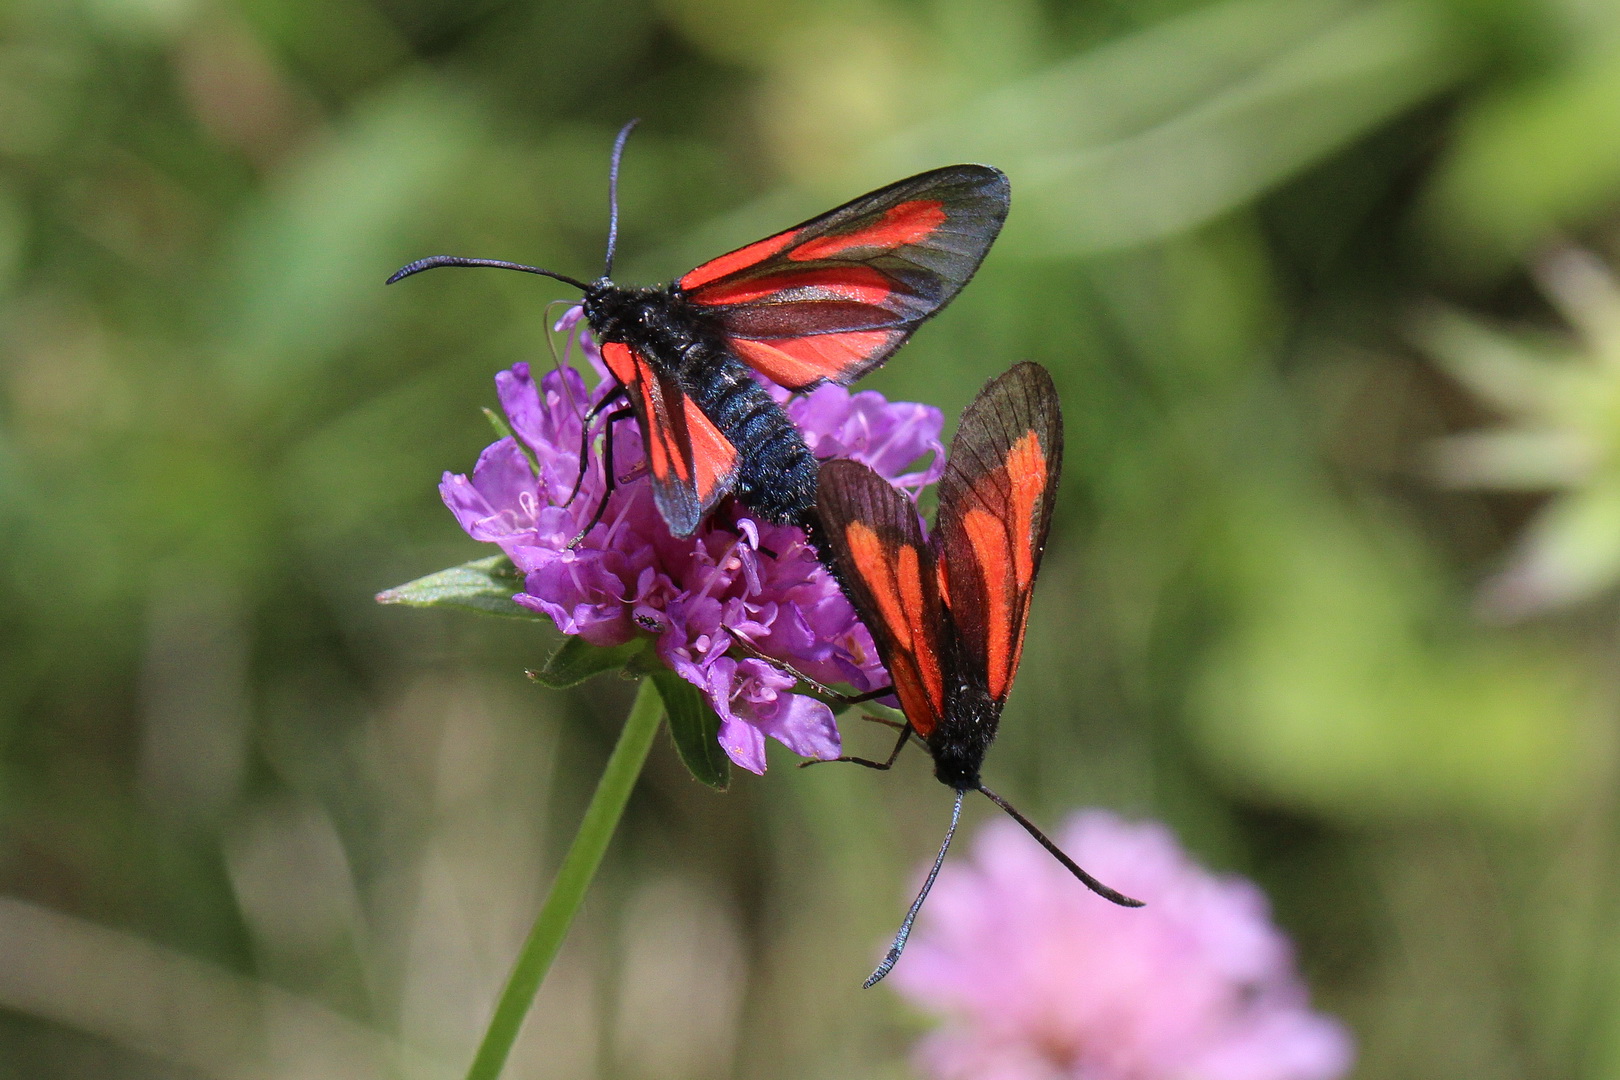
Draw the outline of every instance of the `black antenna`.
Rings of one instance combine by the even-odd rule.
[[[620,164],[625,144],[631,132],[639,123],[639,118],[635,118],[626,123],[620,130],[616,138],[611,156],[609,190],[610,214],[609,232],[603,279],[611,277],[616,250],[619,211],[618,206],[618,180]]]
[[[958,825],[964,794],[964,790],[957,790],[953,810],[951,823],[937,857],[926,880],[904,919],[884,959],[863,984],[863,988],[870,988],[883,979],[896,964],[907,942],[914,921],[923,903],[933,886]]]
[[[1010,804],[991,790],[981,785],[978,790],[1008,814],[1068,869],[1076,877],[1092,891],[1103,898],[1123,907],[1135,908],[1144,906],[1144,902],[1129,897],[1101,883],[1081,868],[1065,853],[1059,848],[1038,828]]]
[[[536,267],[499,260],[480,259],[443,255],[426,258],[413,262],[403,267],[388,278],[385,284],[391,284],[425,270],[446,266],[473,267],[491,267],[525,272],[559,280],[583,291],[588,290],[588,285],[572,277]]]

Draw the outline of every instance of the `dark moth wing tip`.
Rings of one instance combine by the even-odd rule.
[[[852,516],[851,510],[858,505],[869,501],[873,483],[889,486],[885,481],[864,464],[849,459],[834,459],[821,463],[818,470],[817,505],[824,523],[842,523]]]
[[[684,539],[693,535],[708,510],[699,506],[694,498],[674,485],[654,483],[655,504],[673,536]]]
[[[1024,395],[1028,401],[1038,404],[1056,403],[1056,391],[1055,384],[1048,370],[1038,363],[1031,361],[1023,361],[1016,364],[988,383],[980,396],[985,397],[995,394],[1016,392]]]
[[[922,543],[922,531],[915,507],[909,498],[864,464],[846,459],[835,459],[821,464],[818,478],[817,507],[822,526],[833,542],[835,551],[843,551],[848,541],[846,530],[851,524],[861,523],[885,539],[885,543]]]
[[[997,459],[1023,431],[1034,429],[1053,445],[1047,447],[1048,454],[1061,455],[1062,421],[1055,385],[1048,371],[1038,363],[1024,360],[988,381],[963,412],[951,452],[955,456],[959,444],[970,454],[980,447],[996,449],[991,456]]]
[[[1001,195],[1003,201],[1007,201],[1010,197],[1010,181],[1006,174],[996,167],[982,164],[967,166],[977,174],[983,177],[987,187],[997,190]]]

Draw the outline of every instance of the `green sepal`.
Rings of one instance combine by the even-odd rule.
[[[483,412],[496,434],[498,439],[511,438],[527,461],[533,473],[538,476],[541,472],[538,460],[532,448],[523,440],[517,437],[504,417],[487,407],[483,407]]]
[[[721,720],[698,689],[668,668],[661,668],[650,675],[664,702],[671,738],[682,761],[696,780],[718,791],[725,791],[729,785],[730,763],[717,740]]]
[[[514,437],[514,433],[505,419],[493,410],[483,406],[482,411],[496,433],[497,438],[505,438]]]
[[[645,650],[646,642],[640,638],[617,646],[601,647],[592,645],[575,635],[568,638],[548,660],[543,668],[525,672],[531,680],[553,689],[564,689],[575,685],[596,674],[623,667]]]
[[[496,555],[443,570],[376,594],[378,603],[423,607],[452,607],[496,616],[537,621],[549,621],[547,616],[516,604],[511,598],[523,588],[523,576],[505,555]]]

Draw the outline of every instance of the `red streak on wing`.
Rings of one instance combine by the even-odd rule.
[[[926,738],[936,728],[938,711],[932,704],[921,683],[912,654],[905,653],[895,658],[889,670],[891,682],[901,705],[901,709],[916,732]]]
[[[889,344],[896,331],[881,329],[810,335],[766,341],[731,338],[730,345],[745,362],[774,382],[791,390],[803,389],[820,380],[840,381],[847,371],[858,368],[871,356]]]
[[[962,525],[973,548],[978,571],[985,589],[985,617],[990,624],[985,630],[988,651],[987,666],[990,696],[999,700],[1007,693],[1015,666],[1013,635],[1016,614],[1011,607],[1012,599],[1007,588],[1008,553],[1006,535],[1006,523],[984,509],[975,507],[962,516]]]
[[[930,700],[938,707],[944,702],[944,686],[939,657],[935,654],[930,637],[918,621],[926,610],[923,592],[923,580],[918,549],[910,544],[899,549],[896,571],[896,578],[903,610],[911,625],[912,654]]]
[[[706,306],[722,306],[748,303],[780,295],[780,300],[837,300],[878,306],[893,292],[888,279],[871,267],[851,266],[787,272],[726,284],[711,286],[691,299]]]
[[[674,445],[672,432],[664,425],[649,419],[649,442],[650,458],[649,464],[655,479],[668,482],[672,470],[677,479],[684,483],[690,479],[686,460]],[[656,404],[649,391],[650,384],[643,384],[642,390],[645,412],[650,418],[658,415]]]
[[[677,282],[682,290],[694,290],[728,275],[745,270],[778,253],[791,244],[799,232],[795,229],[756,242],[707,262],[690,271]]]
[[[808,261],[832,257],[853,249],[891,249],[922,241],[935,231],[947,218],[942,202],[935,200],[913,200],[890,207],[876,223],[846,234],[826,236],[810,240],[787,253],[788,258],[795,261]]]
[[[624,343],[610,342],[601,345],[601,352],[605,363],[616,379],[625,386],[635,386],[644,381],[643,366],[633,351]]]
[[[604,361],[613,375],[639,398],[644,422],[649,467],[654,476],[662,481],[667,481],[673,473],[682,483],[690,480],[690,473],[684,456],[674,444],[675,435],[663,419],[666,413],[655,375],[642,359],[624,343],[606,343],[601,347]]]
[[[1011,448],[1005,466],[1011,481],[1013,524],[1010,534],[1015,538],[1014,567],[1017,587],[1026,592],[1032,585],[1034,573],[1033,527],[1035,510],[1041,499],[1047,483],[1047,466],[1046,457],[1035,432],[1031,431],[1022,436]]]
[[[693,483],[700,503],[707,502],[717,482],[731,473],[736,463],[737,453],[736,449],[691,398],[683,397],[682,401],[691,451],[692,462],[696,473]],[[683,470],[682,479],[687,479]]]
[[[876,615],[883,621],[882,634],[887,636],[894,648],[889,660],[889,674],[903,711],[915,730],[925,737],[934,729],[943,702],[937,658],[930,656],[934,694],[928,685],[929,679],[919,668],[916,646],[920,636],[903,605],[901,589],[905,588],[920,597],[921,584],[917,548],[908,544],[901,549],[898,559],[901,576],[910,578],[904,587],[897,579],[889,552],[874,530],[861,521],[854,521],[846,526],[846,543],[850,559],[877,605]],[[920,602],[914,612],[921,615]]]
[[[882,541],[872,529],[863,522],[856,521],[848,525],[846,535],[849,552],[858,572],[865,581],[879,607],[879,614],[896,645],[908,651],[913,647],[909,623],[901,609],[899,595]]]

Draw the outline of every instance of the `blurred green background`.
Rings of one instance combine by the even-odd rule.
[[[1603,266],[1620,251],[1620,5],[1611,0],[833,0],[9,0],[0,19],[0,1078],[450,1078],[468,1054],[629,702],[629,685],[607,678],[559,695],[523,680],[555,643],[531,625],[376,607],[374,591],[481,554],[436,499],[439,472],[472,466],[499,367],[546,359],[547,304],[568,290],[518,274],[444,274],[383,290],[395,266],[437,251],[521,260],[588,277],[601,264],[607,148],[625,118],[645,118],[625,158],[620,280],[651,282],[913,170],[958,161],[990,161],[1012,177],[1013,216],[973,286],[867,386],[957,412],[984,380],[1022,358],[1054,370],[1068,423],[1068,466],[1023,670],[987,775],[1042,822],[1089,803],[1169,821],[1205,862],[1261,881],[1298,948],[1316,1001],[1354,1027],[1361,1077],[1620,1077],[1620,826],[1615,575],[1620,562],[1620,295]],[[887,990],[859,990],[944,825],[949,801],[916,754],[894,775],[775,766],[720,797],[689,780],[662,741],[509,1072],[558,1080],[902,1077],[920,1019]],[[846,723],[848,745],[880,753],[885,735]]]

